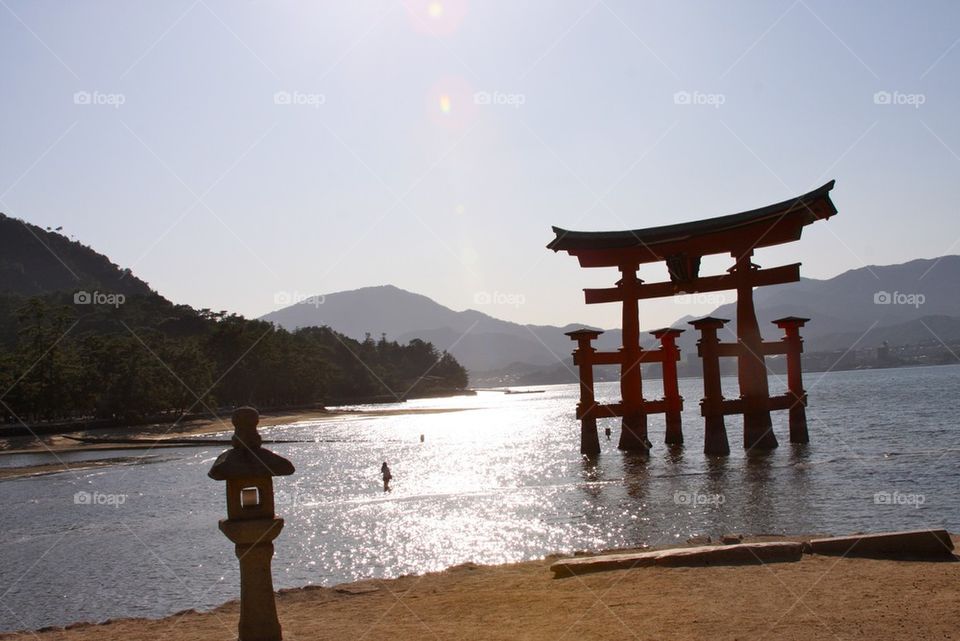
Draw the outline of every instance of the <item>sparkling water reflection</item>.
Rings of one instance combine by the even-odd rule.
[[[956,420],[960,412],[960,366],[809,375],[811,446],[789,446],[782,412],[774,419],[782,448],[768,455],[748,457],[741,452],[738,421],[727,422],[733,454],[725,459],[703,457],[698,380],[683,380],[685,448],[663,446],[662,418],[651,418],[651,436],[656,448],[649,458],[616,452],[618,425],[595,463],[578,456],[578,427],[572,416],[576,386],[549,386],[543,394],[511,395],[483,391],[478,396],[414,401],[395,408],[447,409],[451,412],[316,421],[263,430],[270,437],[310,441],[273,447],[297,465],[297,474],[277,480],[278,510],[287,524],[276,545],[275,575],[278,588],[434,571],[468,561],[496,563],[541,557],[552,552],[664,544],[703,534],[835,532],[960,525]],[[109,467],[1,482],[2,542],[0,546],[1,630],[8,630],[124,616],[162,616],[185,608],[210,607],[237,596],[237,566],[232,547],[216,528],[225,511],[222,486],[205,475],[222,446],[152,451],[146,465]],[[123,504],[75,504],[76,492],[124,496]],[[46,455],[0,457],[4,466],[51,462]],[[393,491],[383,494],[378,467],[387,459],[394,473]],[[129,454],[112,452],[65,454],[67,462]],[[617,396],[615,385],[601,384],[597,394],[604,400]],[[658,395],[658,381],[645,382],[648,396]],[[734,396],[735,380],[724,379],[725,392]]]

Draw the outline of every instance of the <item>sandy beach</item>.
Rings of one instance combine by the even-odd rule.
[[[901,561],[805,555],[801,562],[738,566],[681,568],[653,567],[611,571],[556,580],[548,568],[557,556],[539,561],[488,567],[466,564],[437,573],[386,580],[371,580],[329,588],[310,587],[284,591],[277,598],[285,640],[391,639],[398,641],[421,639],[561,640],[566,639],[784,639],[803,641],[826,639],[951,639],[960,637],[960,563]],[[208,613],[184,612],[159,620],[132,619],[2,635],[0,639],[40,639],[44,641],[101,641],[105,639],[224,641],[236,639],[237,602],[230,602]]]

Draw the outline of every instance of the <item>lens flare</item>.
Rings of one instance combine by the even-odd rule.
[[[458,32],[468,13],[468,0],[405,0],[402,4],[406,10],[409,24],[416,33],[432,37],[449,37],[454,35]]]
[[[426,92],[423,105],[427,116],[432,123],[448,131],[462,131],[469,127],[478,118],[478,109],[473,100],[474,88],[461,76],[444,76],[437,79]]]

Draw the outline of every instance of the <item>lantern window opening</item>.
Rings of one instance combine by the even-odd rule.
[[[260,491],[258,487],[254,486],[241,488],[240,499],[241,497],[241,507],[246,508],[258,507],[261,503],[260,498]]]

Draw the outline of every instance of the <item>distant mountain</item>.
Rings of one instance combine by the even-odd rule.
[[[263,319],[288,329],[324,325],[353,338],[362,339],[366,333],[405,342],[418,337],[452,353],[470,371],[474,381],[494,385],[576,380],[569,370],[572,343],[563,333],[582,326],[524,325],[501,320],[476,310],[454,311],[422,295],[387,285],[329,294],[267,314]],[[778,338],[779,330],[769,322],[776,318],[791,315],[812,318],[803,331],[806,352],[878,347],[884,340],[894,346],[960,339],[960,255],[918,260],[898,265],[862,267],[826,280],[804,279],[797,283],[760,288],[754,292],[757,312],[765,338]],[[0,311],[0,337],[12,337],[12,310],[18,297],[84,290],[147,297],[165,310],[172,306],[141,280],[92,249],[61,234],[0,214]],[[718,307],[711,315],[732,319],[723,338],[729,341],[736,329],[735,303]],[[612,350],[620,346],[621,330],[607,330],[597,342],[597,349]],[[696,332],[686,331],[678,342],[685,356],[695,354]],[[673,326],[689,329],[686,317],[677,320]]]
[[[63,235],[0,213],[0,293],[27,296],[41,295],[53,292],[87,290],[128,295],[157,296],[148,284],[113,263],[105,256],[82,244]]]
[[[829,334],[817,337],[813,343],[817,351],[829,351],[844,350],[854,346],[861,348],[876,348],[885,342],[894,346],[928,344],[936,344],[953,345],[960,341],[960,317],[937,315],[931,315],[904,322],[886,326],[876,326],[870,330]],[[808,347],[806,351],[816,351]]]
[[[798,316],[812,319],[802,330],[806,351],[845,349],[856,343],[858,347],[876,347],[885,340],[893,344],[905,344],[935,337],[918,321],[931,317],[939,317],[926,324],[936,332],[934,325],[949,334],[954,334],[953,325],[960,327],[960,256],[952,255],[933,259],[919,259],[898,265],[870,266],[848,271],[828,280],[803,279],[796,283],[759,288],[753,293],[758,317],[764,337],[777,338],[781,332],[769,321],[786,316]],[[727,326],[733,332],[736,327],[736,303],[730,303],[717,308],[711,315],[732,320]],[[690,349],[695,343],[695,336],[689,331],[680,344]]]
[[[383,333],[390,339],[404,342],[417,338],[431,342],[440,349],[449,350],[471,373],[503,368],[512,363],[521,363],[527,367],[541,367],[553,365],[571,354],[573,343],[563,334],[582,325],[555,326],[523,325],[498,319],[476,310],[454,311],[422,295],[406,291],[391,285],[383,285],[319,296],[265,315],[261,319],[288,329],[311,326],[324,325],[353,338],[362,339],[367,332],[377,339]],[[604,335],[602,345],[619,346],[619,331],[615,330],[610,336]]]
[[[582,325],[551,326],[525,325],[504,321],[473,309],[457,312],[421,295],[387,285],[331,294],[308,301],[268,314],[262,318],[289,329],[322,324],[359,340],[366,332],[378,338],[380,334],[404,342],[417,337],[451,353],[470,370],[473,384],[495,385],[548,383],[576,380],[569,368],[572,343],[563,333]],[[812,318],[803,331],[806,352],[875,347],[886,341],[893,345],[914,344],[939,338],[945,341],[960,338],[960,256],[946,256],[936,259],[920,259],[898,265],[862,267],[825,280],[803,279],[799,282],[757,289],[754,293],[758,316],[765,338],[777,339],[781,332],[769,321],[791,315]],[[672,325],[688,329],[678,341],[684,355],[695,354],[697,335],[686,323],[694,317],[685,316]],[[731,320],[722,339],[731,340],[736,329],[736,309],[734,303],[719,307],[710,314]],[[598,349],[618,349],[621,338],[620,329],[606,330],[597,343]]]

